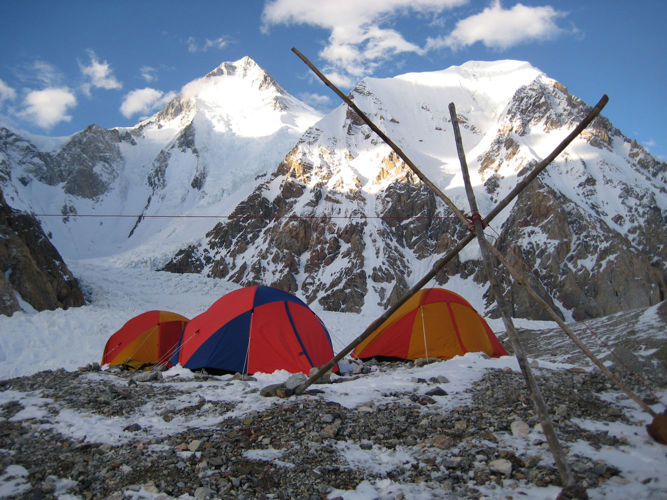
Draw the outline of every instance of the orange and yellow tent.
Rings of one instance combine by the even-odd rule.
[[[182,332],[189,319],[173,312],[155,310],[143,313],[129,320],[116,332],[107,341],[103,354],[102,365],[123,365],[136,369],[157,364],[163,364],[170,367],[169,359],[179,341]]]
[[[422,358],[447,359],[470,352],[483,352],[492,357],[508,355],[486,322],[464,298],[453,292],[439,288],[421,289],[396,311],[367,338],[357,346],[351,354],[352,358],[363,359],[378,357],[395,358],[411,360]]]

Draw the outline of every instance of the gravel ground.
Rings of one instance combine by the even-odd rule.
[[[530,498],[539,487],[557,493],[561,483],[520,373],[507,367],[484,369],[471,385],[459,390],[444,376],[436,376],[438,364],[372,362],[357,366],[330,386],[315,386],[306,394],[283,399],[260,395],[266,385],[252,377],[196,375],[194,379],[155,371],[134,373],[91,365],[72,372],[61,369],[0,381],[0,497],[28,499],[60,498],[161,499],[176,498],[333,498],[369,485],[384,485],[382,498]],[[586,365],[557,332],[521,330],[528,353],[577,482],[602,499],[612,486],[639,480],[643,498],[667,498],[664,481],[651,472],[633,477],[603,458],[608,450],[630,450],[637,445],[612,429],[630,428],[629,437],[646,435],[629,400],[601,374],[581,367]],[[622,379],[650,404],[658,404],[655,394],[664,394],[664,336],[654,334],[667,309],[662,306],[653,326],[639,315],[611,317],[594,325],[624,358],[606,356],[613,371],[628,363],[641,378],[626,373]],[[410,381],[395,390],[388,384],[381,394],[351,408],[327,398],[326,387],[354,388],[375,383],[390,374]],[[119,442],[77,433],[77,427],[92,430],[119,422],[123,425]],[[156,433],[147,426],[145,418],[167,431]],[[70,417],[67,431],[55,424]],[[225,398],[230,390],[242,398]],[[576,364],[550,363],[565,359]]]

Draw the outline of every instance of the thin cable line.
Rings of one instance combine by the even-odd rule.
[[[0,218],[6,218],[26,216],[39,217],[76,218],[74,217],[87,218],[155,218],[159,219],[164,218],[205,219],[265,219],[269,220],[276,219],[309,220],[350,219],[373,219],[396,220],[421,219],[451,219],[451,216],[429,215],[393,215],[377,216],[361,214],[362,215],[187,215],[171,214],[161,215],[123,214],[68,214],[46,213],[20,212],[11,214],[0,214]]]

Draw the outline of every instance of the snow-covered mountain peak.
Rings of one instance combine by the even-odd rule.
[[[220,76],[229,76],[244,79],[248,79],[252,81],[263,78],[268,75],[253,59],[247,56],[246,56],[236,61],[231,62],[229,61],[223,62],[216,68],[207,74],[204,78],[214,78]],[[278,87],[280,87],[274,79],[273,83]]]
[[[88,256],[104,255],[140,245],[164,230],[169,241],[174,233],[184,234],[184,226],[198,234],[214,222],[204,219],[198,220],[202,227],[180,218],[157,219],[156,216],[230,212],[235,204],[252,190],[255,177],[270,173],[290,150],[307,128],[320,119],[320,114],[288,93],[251,59],[246,57],[237,61],[224,63],[207,75],[189,83],[158,113],[134,126],[106,130],[93,125],[67,139],[60,147],[46,154],[39,147],[0,135],[0,181],[4,181],[8,202],[19,208],[41,213],[63,214],[62,218],[51,217],[43,222],[60,251],[65,255]],[[123,216],[97,220],[96,216],[103,213]],[[76,217],[83,213],[90,217]]]
[[[251,58],[245,57],[235,62],[224,62],[208,74],[185,85],[178,96],[168,103],[161,111],[141,125],[145,127],[153,122],[158,128],[169,127],[181,128],[192,122],[197,115],[199,122],[208,122],[211,128],[217,132],[228,133],[242,137],[264,137],[275,133],[284,127],[301,132],[320,118],[319,113],[290,95],[267,73]]]
[[[432,262],[462,237],[461,224],[354,112],[342,105],[321,119],[313,110],[288,94],[249,57],[222,64],[206,76],[192,82],[157,115],[133,128],[105,130],[94,126],[69,138],[66,144],[49,154],[26,141],[0,133],[0,181],[9,204],[19,209],[62,216],[44,218],[42,226],[65,257],[107,257],[122,265],[144,264],[177,272],[197,272],[243,284],[265,283],[292,291],[328,310],[361,312],[367,308],[386,307],[429,269]],[[546,270],[563,299],[545,292],[563,310],[589,317],[657,302],[665,293],[664,183],[665,164],[655,160],[600,116],[517,201],[492,222],[504,240],[518,242],[532,268]],[[461,208],[467,207],[448,106],[455,102],[471,175],[481,213],[486,213],[511,190],[533,163],[546,156],[587,112],[587,105],[530,64],[519,61],[473,62],[435,72],[365,79],[350,93],[357,105]],[[463,253],[437,280],[468,291],[476,307],[487,308],[475,249]],[[517,316],[539,317],[524,293],[506,281]]]

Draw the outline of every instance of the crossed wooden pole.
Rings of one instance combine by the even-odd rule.
[[[609,100],[605,94],[579,124],[545,159],[538,163],[528,175],[483,219],[479,215],[477,205],[471,185],[454,103],[449,104],[449,108],[468,199],[473,216],[471,220],[418,168],[402,150],[363,113],[349,97],[345,95],[332,83],[296,48],[292,48],[293,52],[365,122],[405,163],[454,213],[469,230],[469,234],[436,263],[433,268],[400,299],[379,318],[369,325],[365,331],[337,354],[330,362],[321,367],[296,389],[297,395],[302,393],[363,341],[439,272],[473,239],[477,237],[492,292],[501,312],[509,338],[528,387],[565,489],[584,496],[585,492],[578,491],[570,468],[559,445],[550,416],[511,319],[508,315],[504,297],[497,285],[492,266],[494,256],[510,273],[517,283],[525,287],[527,291],[604,374],[651,416],[656,417],[656,412],[612,374],[596,356],[584,345],[551,307],[532,289],[524,275],[511,266],[502,254],[485,239],[482,223],[489,223],[577,137],[599,114]]]

